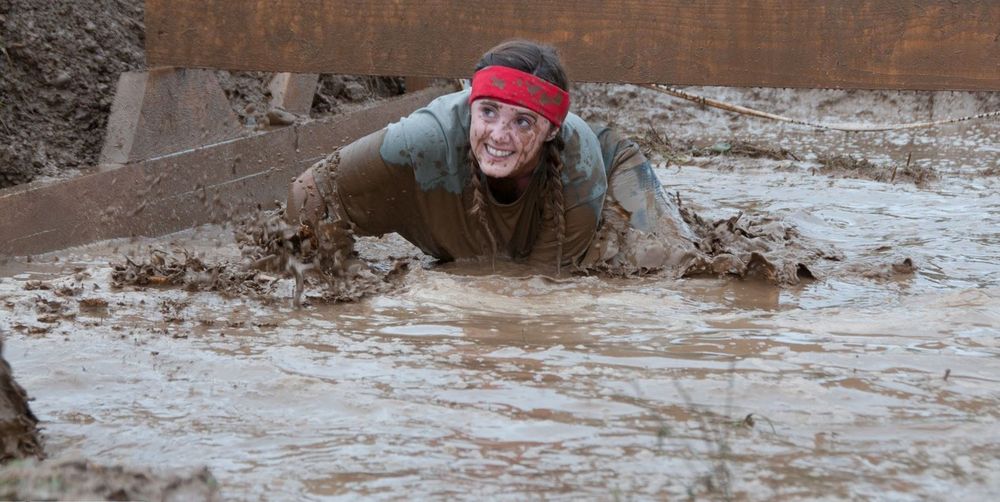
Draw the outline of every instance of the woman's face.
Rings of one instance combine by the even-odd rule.
[[[484,97],[473,102],[471,106],[471,114],[470,145],[482,171],[489,177],[518,179],[530,177],[540,158],[544,143],[554,138],[558,131],[549,120],[526,108],[501,102]]]

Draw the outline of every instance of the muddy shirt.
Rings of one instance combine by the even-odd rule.
[[[343,148],[333,176],[322,168],[314,168],[318,188],[328,203],[328,209],[347,219],[359,235],[377,235],[396,232],[431,256],[446,260],[488,255],[490,251],[488,234],[479,220],[471,214],[474,192],[470,159],[469,129],[471,121],[468,90],[439,97],[411,115]],[[562,153],[565,230],[562,255],[564,264],[577,263],[584,256],[598,226],[608,184],[600,145],[592,129],[576,115],[570,114],[562,127],[561,134],[566,146]],[[547,165],[542,160],[525,192],[515,203],[502,204],[489,195],[484,213],[492,222],[500,253],[521,261],[555,265],[557,250],[556,220],[545,207]]]

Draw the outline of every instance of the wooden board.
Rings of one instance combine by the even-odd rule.
[[[220,222],[244,215],[259,205],[270,209],[274,200],[284,201],[291,180],[315,162],[339,147],[370,133],[428,103],[432,99],[453,89],[435,87],[377,104],[372,107],[322,121],[287,127],[261,134],[123,166],[118,169],[43,185],[28,184],[0,192],[0,255],[21,255],[41,253],[110,238],[162,235],[207,222]]]
[[[503,2],[472,0],[146,0],[146,47],[148,64],[250,70],[439,77],[467,77],[481,53],[501,41],[519,36],[552,44],[559,47],[573,81],[775,87],[1000,90],[1000,2],[993,0],[622,0],[510,0]]]

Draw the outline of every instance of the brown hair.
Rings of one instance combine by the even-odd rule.
[[[557,53],[553,47],[522,40],[513,40],[500,44],[486,52],[475,66],[476,72],[488,66],[504,66],[532,74],[568,91],[568,80]],[[554,139],[545,143],[544,150],[548,166],[546,181],[547,192],[545,210],[551,212],[557,224],[557,251],[556,264],[557,276],[561,271],[563,242],[565,238],[565,215],[562,177],[563,167],[561,153],[565,146],[562,136],[557,134]],[[490,244],[491,259],[495,259],[498,248],[495,231],[485,211],[487,197],[486,187],[480,179],[480,169],[477,160],[470,149],[469,155],[472,171],[471,182],[474,188],[473,203],[470,212],[483,226]]]

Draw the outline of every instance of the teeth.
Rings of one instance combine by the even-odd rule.
[[[505,151],[496,149],[486,144],[486,151],[491,155],[497,157],[507,157],[513,154],[513,151]]]

